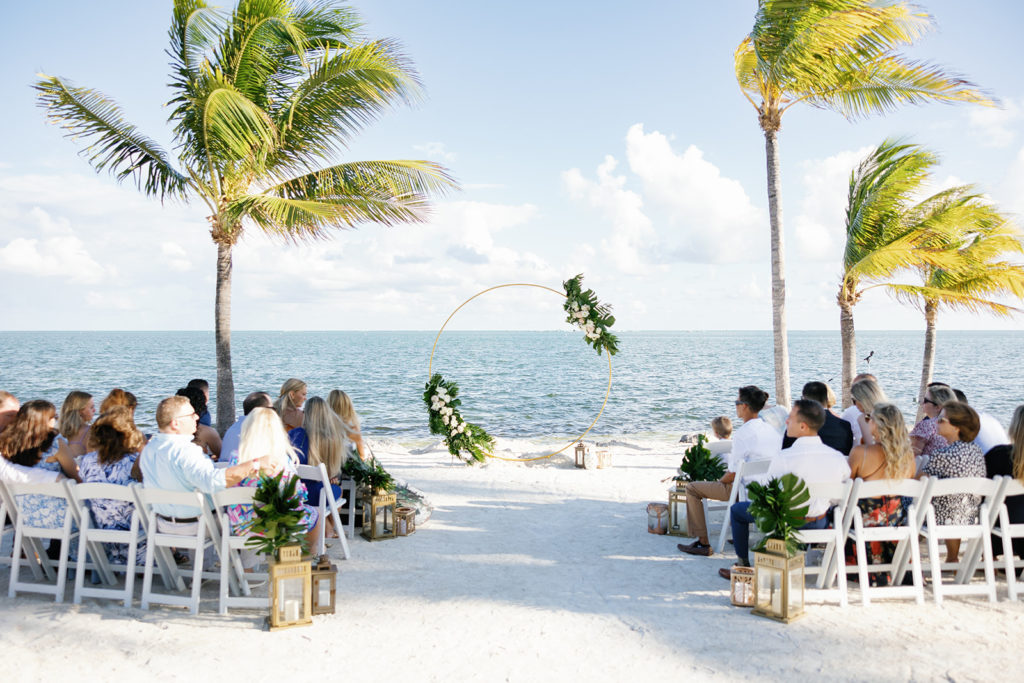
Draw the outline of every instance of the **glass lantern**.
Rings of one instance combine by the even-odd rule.
[[[755,603],[755,587],[754,578],[755,571],[753,567],[737,566],[731,567],[730,576],[730,595],[731,603],[736,606],[747,607],[753,607]]]
[[[372,541],[396,538],[395,510],[397,501],[396,494],[391,493],[373,493],[368,500],[364,500],[362,534],[366,539]]]
[[[574,450],[575,454],[575,468],[585,468],[586,464],[586,458],[588,450],[584,443],[580,440],[577,444]]]
[[[753,613],[788,623],[804,614],[804,563],[805,555],[802,551],[790,556],[786,549],[785,542],[779,539],[767,539],[764,551],[755,552],[755,569],[754,580],[756,591]]]
[[[330,561],[327,555],[320,555],[317,563],[311,570],[312,596],[312,614],[316,615],[323,614],[334,614],[336,610],[336,599],[337,569]]]
[[[309,562],[303,558],[301,546],[297,545],[282,546],[278,551],[276,560],[272,559],[269,564],[271,590],[270,595],[271,610],[269,622],[270,631],[295,626],[311,624],[311,568]]]
[[[398,507],[395,512],[395,518],[396,532],[398,536],[408,536],[415,532],[416,528],[415,521],[416,509],[412,507]]]
[[[668,518],[667,535],[688,537],[687,520],[686,495],[684,491],[673,488],[668,490]]]
[[[654,534],[665,535],[667,527],[668,507],[665,503],[651,503],[647,506],[648,524],[648,532]]]
[[[611,468],[611,455],[609,451],[603,449],[597,451],[597,469]]]

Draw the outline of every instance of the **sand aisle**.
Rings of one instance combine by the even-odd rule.
[[[983,598],[948,598],[943,607],[899,601],[861,607],[855,588],[846,611],[831,603],[810,605],[807,617],[787,627],[732,607],[717,569],[730,564],[729,557],[699,558],[679,554],[674,538],[646,534],[645,503],[665,498],[661,479],[671,474],[682,453],[675,444],[647,444],[649,450],[613,447],[614,468],[596,471],[575,470],[563,457],[532,466],[493,461],[484,468],[451,467],[446,453],[412,455],[396,446],[375,449],[390,471],[425,491],[436,508],[433,518],[413,536],[380,543],[352,540],[353,560],[340,563],[339,614],[317,618],[312,627],[269,633],[257,627],[262,618],[244,610],[223,618],[216,614],[215,586],[206,587],[202,614],[195,618],[173,608],[127,609],[108,602],[57,605],[43,597],[0,598],[1,653],[14,667],[14,680],[50,680],[88,675],[89,679],[116,680],[279,680],[294,673],[352,680],[452,681],[681,680],[777,679],[791,675],[879,681],[949,679],[997,680],[1018,669],[1024,625],[1024,603],[989,603]],[[2,569],[0,583],[6,596],[8,569]]]

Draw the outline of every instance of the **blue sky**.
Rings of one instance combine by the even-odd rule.
[[[437,203],[431,224],[338,232],[331,241],[296,248],[250,233],[235,251],[233,325],[235,329],[436,329],[460,302],[484,288],[513,281],[553,285],[581,271],[602,299],[613,304],[621,329],[771,329],[764,146],[753,109],[741,96],[732,73],[732,52],[751,26],[756,2],[534,2],[500,3],[381,0],[355,3],[370,36],[397,37],[422,76],[426,96],[414,106],[393,110],[353,142],[350,159],[429,158],[448,166],[465,189]],[[3,329],[213,329],[214,254],[201,206],[162,205],[93,172],[56,127],[46,124],[29,87],[37,71],[62,76],[113,97],[141,130],[169,148],[166,40],[171,2],[108,0],[102,3],[60,1],[17,4],[7,10],[0,43],[5,111],[0,160],[0,285],[5,293]],[[910,53],[964,74],[1001,100],[1002,109],[932,105],[851,123],[829,112],[799,106],[786,114],[780,136],[790,329],[838,329],[837,289],[847,177],[855,162],[887,136],[907,136],[942,155],[935,183],[977,183],[1007,210],[1024,214],[1024,88],[1013,55],[1024,13],[1017,1],[966,3],[947,0],[922,3],[938,24]],[[506,288],[460,311],[453,329],[559,329],[563,324],[555,296]],[[874,291],[854,310],[859,329],[924,329],[921,315]],[[939,328],[1021,329],[1021,322],[943,313]]]

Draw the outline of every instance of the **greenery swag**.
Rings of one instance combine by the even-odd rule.
[[[494,448],[494,438],[481,427],[463,420],[457,406],[461,406],[461,400],[457,398],[458,388],[456,383],[444,379],[440,373],[435,373],[426,384],[422,400],[428,405],[430,430],[432,434],[443,435],[450,454],[469,464],[485,461],[486,455]]]
[[[618,338],[609,331],[615,320],[611,313],[611,306],[600,303],[592,289],[582,290],[583,275],[579,274],[573,278],[562,283],[566,296],[564,308],[567,314],[566,321],[584,330],[586,343],[591,346],[600,354],[606,351],[614,356],[618,350]]]
[[[369,487],[374,492],[388,492],[395,489],[395,483],[393,478],[376,459],[372,458],[368,461],[364,461],[357,457],[349,457],[342,468],[342,473],[354,480],[357,485]]]

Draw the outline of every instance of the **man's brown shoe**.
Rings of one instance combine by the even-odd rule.
[[[723,578],[727,580],[731,580],[731,568],[719,568],[719,575]]]
[[[714,554],[711,546],[702,544],[698,541],[690,545],[680,545],[678,546],[681,551],[688,554],[703,556],[708,557]]]

